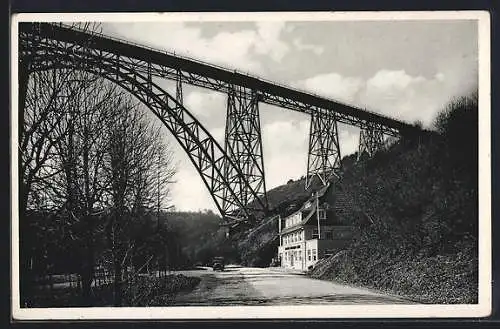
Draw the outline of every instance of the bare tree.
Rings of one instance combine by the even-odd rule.
[[[159,128],[156,128],[146,116],[143,109],[129,100],[117,107],[112,120],[108,125],[109,144],[108,148],[109,166],[108,173],[110,182],[109,191],[111,203],[112,215],[106,229],[107,233],[107,240],[113,256],[115,305],[119,306],[122,302],[122,286],[123,268],[127,261],[131,262],[136,247],[132,238],[131,226],[133,222],[143,219],[150,209],[157,205],[158,201],[165,203],[169,185],[175,172],[172,162],[172,155],[168,149],[168,145],[162,141]],[[163,188],[160,192],[155,194],[158,187]],[[157,174],[161,170],[161,175]]]
[[[33,262],[31,250],[34,246],[29,246],[30,236],[30,224],[27,219],[27,209],[38,209],[42,207],[50,207],[54,208],[58,206],[48,195],[45,189],[61,172],[61,168],[57,166],[56,156],[57,152],[56,147],[65,136],[71,126],[64,124],[68,114],[67,110],[76,96],[75,92],[80,93],[79,88],[70,88],[68,82],[75,73],[78,65],[70,69],[58,68],[56,62],[53,67],[37,71],[27,58],[20,58],[19,67],[19,106],[18,110],[19,118],[18,124],[19,176],[19,214],[21,230],[23,234],[21,241],[21,263],[22,269],[21,288],[27,290],[31,284],[31,273],[30,268]],[[84,23],[77,26],[83,31],[94,31],[100,28],[99,24],[89,23]],[[33,37],[32,42],[33,50],[38,49],[43,40]],[[23,298],[31,293],[26,291],[22,293]]]
[[[44,189],[45,185],[61,172],[56,165],[57,151],[56,146],[67,133],[63,127],[69,105],[74,96],[73,91],[67,88],[67,80],[71,73],[67,70],[49,70],[47,71],[33,72],[27,82],[25,100],[20,115],[22,115],[19,137],[19,210],[20,226],[24,237],[20,243],[21,256],[23,297],[28,296],[32,280],[31,273],[31,268],[33,264],[33,246],[28,243],[32,240],[31,231],[31,225],[28,221],[27,213],[28,209],[38,209],[55,205],[48,202]]]
[[[107,186],[106,177],[104,173],[105,161],[104,157],[107,141],[106,137],[103,133],[111,109],[116,105],[115,101],[121,94],[116,87],[103,79],[84,72],[73,72],[67,81],[67,87],[70,91],[71,97],[68,102],[64,119],[54,133],[58,138],[55,147],[57,156],[54,161],[59,174],[54,176],[44,187],[44,192],[53,203],[60,205],[65,221],[61,224],[77,247],[75,251],[81,260],[80,274],[82,279],[82,291],[85,299],[89,300],[91,283],[93,278],[95,233],[97,228],[97,213],[102,209],[103,196]]]

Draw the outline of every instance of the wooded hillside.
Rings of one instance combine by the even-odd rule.
[[[411,297],[421,302],[440,303],[477,303],[478,253],[477,247],[478,233],[478,137],[477,97],[473,95],[454,100],[435,120],[435,128],[437,132],[419,140],[403,140],[385,152],[380,152],[373,158],[358,163],[344,174],[340,187],[353,197],[355,206],[346,215],[352,218],[359,235],[343,253],[326,261],[311,274],[315,277],[375,288]]]

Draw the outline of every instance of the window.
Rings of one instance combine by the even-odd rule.
[[[312,238],[312,239],[316,239],[319,238],[318,229],[313,229]]]
[[[312,249],[312,253],[313,261],[316,261],[317,257],[316,253],[316,249]]]
[[[319,213],[319,219],[322,220],[326,220],[326,211],[324,209],[320,209],[318,215]]]
[[[307,251],[307,257],[308,261],[311,261],[311,251],[309,248]]]
[[[333,232],[331,231],[326,231],[325,234],[325,238],[331,240],[333,239]]]
[[[302,259],[302,253],[299,249],[298,253],[298,257],[300,262]]]

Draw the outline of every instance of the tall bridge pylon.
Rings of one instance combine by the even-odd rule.
[[[308,189],[311,185],[314,178],[316,177],[321,181],[322,185],[326,185],[332,177],[337,177],[341,168],[341,154],[339,141],[337,119],[334,113],[325,113],[318,111],[311,114],[309,141],[308,159],[306,181],[305,188]]]
[[[185,80],[176,73],[177,86],[176,95],[172,95],[164,90],[153,81],[154,66],[149,61],[136,59],[119,53],[109,53],[88,45],[88,42],[75,43],[65,42],[50,37],[40,38],[36,36],[40,31],[37,25],[27,25],[34,28],[22,32],[20,36],[19,55],[19,68],[24,71],[19,75],[24,82],[31,72],[58,69],[75,69],[89,72],[107,79],[128,91],[152,111],[173,135],[187,154],[192,163],[200,175],[221,214],[225,218],[235,211],[239,211],[245,218],[251,215],[247,206],[239,196],[239,191],[243,190],[247,192],[246,200],[254,199],[255,207],[265,211],[265,206],[249,184],[246,176],[211,135],[182,103],[182,85]],[[224,174],[225,170],[232,172],[238,180],[228,177]]]
[[[258,105],[259,101],[257,91],[247,91],[242,87],[232,85],[229,90],[227,101],[227,109],[225,133],[225,151],[228,156],[239,168],[244,177],[230,166],[224,167],[224,174],[229,181],[239,181],[238,188],[233,196],[239,199],[244,205],[249,205],[252,200],[252,189],[267,208],[267,203],[261,131]],[[226,192],[224,199],[225,202],[229,202],[233,197]],[[244,184],[240,181],[246,178],[248,185]],[[238,218],[238,213],[233,215]]]
[[[359,146],[358,150],[358,154],[357,158],[358,160],[365,154],[369,157],[371,157],[378,151],[385,147],[384,136],[384,130],[375,123],[367,122],[364,128],[363,127],[360,131]]]

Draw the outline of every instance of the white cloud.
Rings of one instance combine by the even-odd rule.
[[[184,100],[184,104],[188,110],[198,118],[203,117],[214,117],[215,114],[219,115],[223,117],[225,113],[226,109],[226,98],[225,94],[198,89],[196,90],[185,92]]]
[[[372,88],[378,91],[386,92],[391,91],[395,89],[400,90],[405,89],[414,79],[402,70],[395,71],[385,70],[380,70],[371,78],[367,82],[367,87],[368,89]]]
[[[426,78],[420,75],[410,75],[404,70],[395,70],[381,69],[372,76],[366,79],[355,77],[343,76],[335,72],[318,75],[298,82],[293,85],[306,91],[386,115],[407,122],[422,121],[424,125],[430,126],[436,114],[455,94],[457,89],[454,82],[447,79],[445,73],[437,72],[432,78]]]
[[[341,153],[341,157],[352,154],[358,150],[359,140],[359,131],[352,131],[347,129],[341,125],[339,125],[339,141]]]
[[[190,27],[181,22],[157,23],[151,23],[103,24],[105,33],[111,33],[130,40],[185,56],[234,69],[255,74],[263,73],[263,67],[255,55],[266,55],[275,61],[279,61],[289,52],[289,47],[280,37],[286,23],[277,21],[275,22],[256,22],[256,29],[246,29],[235,32],[222,31],[211,37],[203,37],[201,27]]]
[[[266,178],[266,184],[269,189],[285,183],[289,178],[297,178],[306,174],[309,124],[309,120],[305,119],[304,120],[282,121],[277,121],[267,124],[262,127],[262,132]]]
[[[268,55],[275,61],[280,62],[289,50],[289,46],[284,42],[280,38],[285,26],[285,22],[281,21],[267,21],[265,22],[256,22],[257,28],[257,37],[255,41],[255,51],[259,54],[264,55]]]
[[[438,72],[434,77],[430,79],[419,76],[413,76],[407,73],[403,70],[396,70],[394,71],[383,69],[367,80],[364,92],[360,93],[360,102],[365,105],[368,109],[408,122],[421,121],[425,126],[430,126],[437,112],[441,109],[451,96],[446,90],[444,75]]]
[[[297,87],[313,93],[344,102],[354,102],[357,93],[359,92],[363,85],[362,79],[355,77],[344,77],[337,73],[329,73],[325,74],[322,74],[300,81],[294,84]]]
[[[299,50],[307,50],[311,51],[317,55],[322,55],[325,49],[325,48],[321,46],[303,43],[302,39],[297,38],[292,41],[292,42],[295,47]]]
[[[203,182],[202,179],[191,164],[188,164],[191,166],[179,170],[175,176],[176,183],[173,185],[171,190],[172,202],[177,210],[184,211],[195,211],[207,209],[210,209],[216,212],[216,207],[214,202]]]
[[[436,72],[435,78],[440,81],[444,81],[445,79],[445,75],[443,73],[439,72],[437,74]]]
[[[210,130],[209,132],[213,138],[217,141],[217,142],[223,149],[224,147],[225,130],[223,126],[222,128],[215,128]]]

